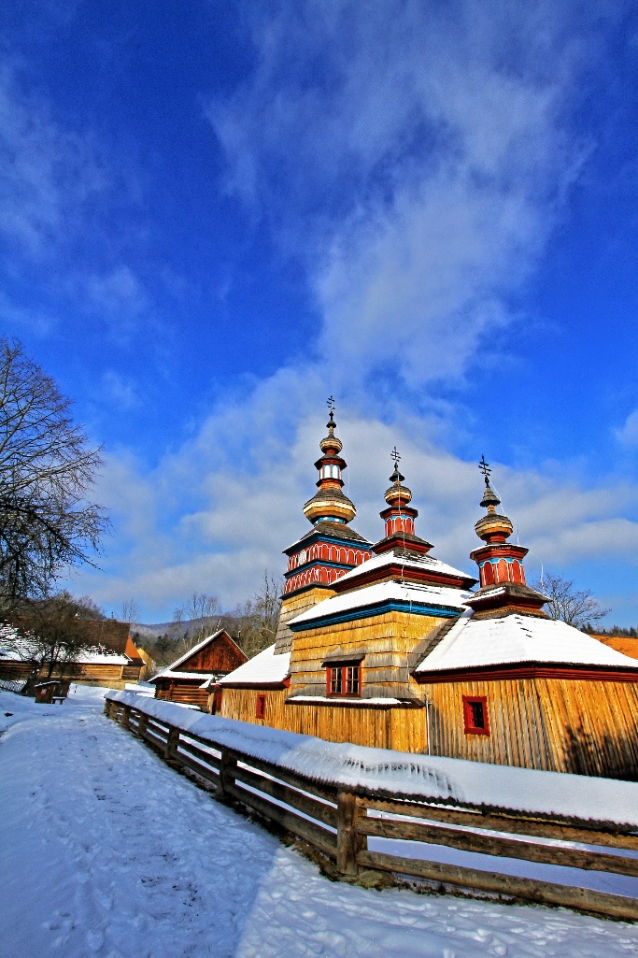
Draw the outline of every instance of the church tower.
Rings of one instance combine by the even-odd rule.
[[[344,482],[342,476],[348,465],[341,455],[343,444],[335,434],[334,407],[330,399],[330,411],[327,425],[328,433],[319,444],[322,455],[314,464],[318,472],[317,493],[303,505],[303,513],[312,525],[311,529],[284,552],[288,557],[288,568],[284,576],[286,581],[275,650],[275,654],[289,652],[292,644],[292,634],[287,626],[289,620],[319,602],[334,594],[333,583],[352,569],[371,557],[371,544],[348,525],[356,515],[356,507],[343,491]]]
[[[542,606],[548,599],[526,585],[523,560],[529,550],[507,541],[514,530],[510,519],[495,510],[502,503],[490,483],[490,468],[483,456],[479,468],[485,477],[485,487],[480,506],[488,511],[475,523],[475,531],[485,544],[472,552],[470,556],[479,566],[480,588],[466,604],[472,608],[477,616],[502,616],[516,612],[524,614],[545,617]]]

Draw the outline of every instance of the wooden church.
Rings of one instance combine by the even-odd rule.
[[[478,565],[479,589],[472,591],[478,580],[430,555],[433,546],[415,533],[417,513],[396,460],[381,516],[386,526],[383,538],[371,545],[349,526],[357,511],[343,492],[342,472],[346,467],[331,411],[327,435],[320,443],[318,491],[303,507],[312,529],[287,550],[288,568],[276,644],[224,677],[217,685],[216,711],[226,717],[278,727],[334,741],[540,769],[638,779],[638,661],[562,622],[552,620],[541,610],[547,598],[526,585],[523,563],[527,550],[508,541],[513,531],[511,520],[497,511],[500,501],[490,484],[488,466],[483,462],[485,488],[481,506],[487,510],[474,526],[482,544],[470,555]]]

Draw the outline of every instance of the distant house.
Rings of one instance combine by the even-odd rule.
[[[64,677],[80,684],[98,686],[123,690],[127,682],[137,682],[145,663],[139,651],[130,638],[128,624],[110,620],[83,620],[82,628],[86,635],[86,645],[72,659],[58,662],[50,670],[47,661],[38,667],[41,657],[37,636],[30,640],[28,636],[30,621],[25,619],[21,623],[27,634],[21,636],[12,626],[6,625],[0,629],[0,679],[25,681],[37,671],[37,678],[43,679]]]
[[[203,709],[207,708],[214,684],[224,676],[238,668],[247,661],[247,657],[227,632],[222,629],[207,637],[150,680],[156,686],[156,698],[198,706]]]

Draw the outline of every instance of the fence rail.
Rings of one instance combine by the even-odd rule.
[[[217,800],[236,801],[306,841],[329,857],[343,876],[355,877],[364,869],[387,871],[478,891],[489,892],[543,904],[560,905],[622,919],[638,920],[638,899],[558,883],[508,875],[499,871],[499,857],[638,877],[638,858],[630,855],[638,850],[638,833],[600,823],[573,824],[544,817],[485,814],[478,808],[453,808],[397,795],[387,800],[370,791],[317,782],[283,768],[176,727],[128,704],[106,699],[105,714],[159,750],[166,760],[177,762],[214,786]],[[443,846],[492,856],[494,872],[368,849],[369,837]],[[570,848],[566,842],[585,844],[594,848]]]

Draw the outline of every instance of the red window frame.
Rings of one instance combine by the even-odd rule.
[[[266,708],[266,694],[258,694],[256,701],[256,718],[262,719],[265,718]]]
[[[465,734],[490,735],[490,730],[486,696],[467,696],[463,695],[464,730]]]
[[[221,710],[222,705],[223,689],[221,688],[215,688],[213,696],[213,705],[212,714],[218,714]]]
[[[326,696],[333,698],[358,698],[361,694],[361,662],[350,662],[336,664],[332,666],[328,666],[326,670]]]

